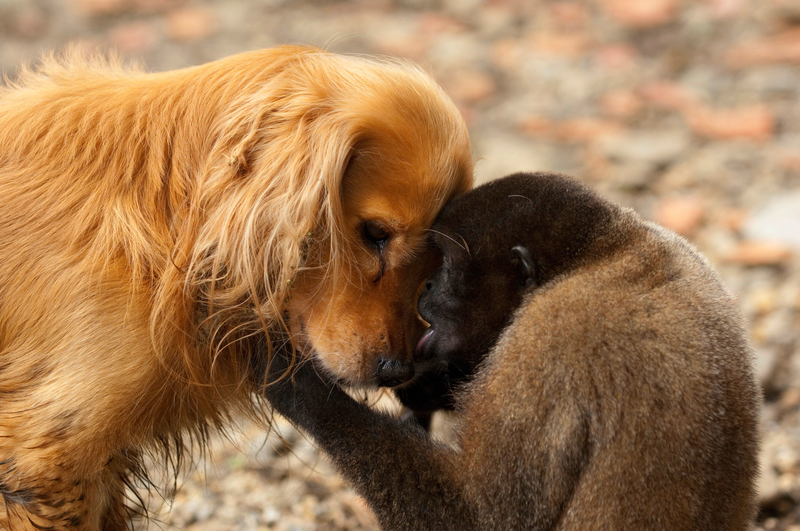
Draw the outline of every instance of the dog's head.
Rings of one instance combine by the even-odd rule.
[[[313,350],[329,373],[350,385],[395,385],[412,377],[414,348],[423,328],[416,311],[416,296],[423,281],[438,266],[427,245],[427,231],[441,208],[452,198],[472,186],[472,155],[465,124],[454,105],[425,73],[407,64],[335,55],[315,50],[290,48],[269,57],[270,71],[248,96],[237,101],[207,173],[205,198],[197,202],[206,214],[207,233],[193,249],[195,268],[215,280],[211,299],[216,308],[231,307],[249,297],[264,328],[289,327],[297,346]],[[218,227],[229,227],[229,236],[221,237]]]
[[[346,165],[335,170],[342,175],[340,183],[328,187],[331,212],[323,244],[307,257],[306,269],[298,276],[288,307],[295,328],[310,342],[324,367],[347,383],[395,385],[412,377],[414,348],[423,329],[415,308],[417,289],[436,266],[426,246],[427,230],[446,201],[472,186],[471,149],[462,119],[442,93],[422,73],[393,66],[383,76],[352,80],[352,90],[340,92],[337,104],[342,119],[351,126],[351,144]]]

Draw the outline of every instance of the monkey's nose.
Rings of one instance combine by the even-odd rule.
[[[394,359],[380,358],[377,363],[376,378],[378,385],[382,387],[395,387],[412,379],[415,373],[415,368],[413,362],[406,362]]]

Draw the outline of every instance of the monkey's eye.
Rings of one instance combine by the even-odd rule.
[[[365,241],[380,253],[382,253],[385,246],[388,242],[391,236],[388,228],[380,224],[373,221],[365,221],[362,225],[362,234]]]

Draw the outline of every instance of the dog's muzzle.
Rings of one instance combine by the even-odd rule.
[[[415,374],[415,367],[412,361],[406,362],[394,359],[388,359],[381,357],[378,361],[376,371],[376,378],[377,384],[381,387],[395,387],[411,380]]]

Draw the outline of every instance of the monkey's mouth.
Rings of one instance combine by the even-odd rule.
[[[434,333],[434,329],[432,326],[425,330],[425,331],[420,338],[415,348],[414,361],[418,362],[426,360],[430,358],[430,352],[427,351],[431,350],[425,348],[431,337]]]

